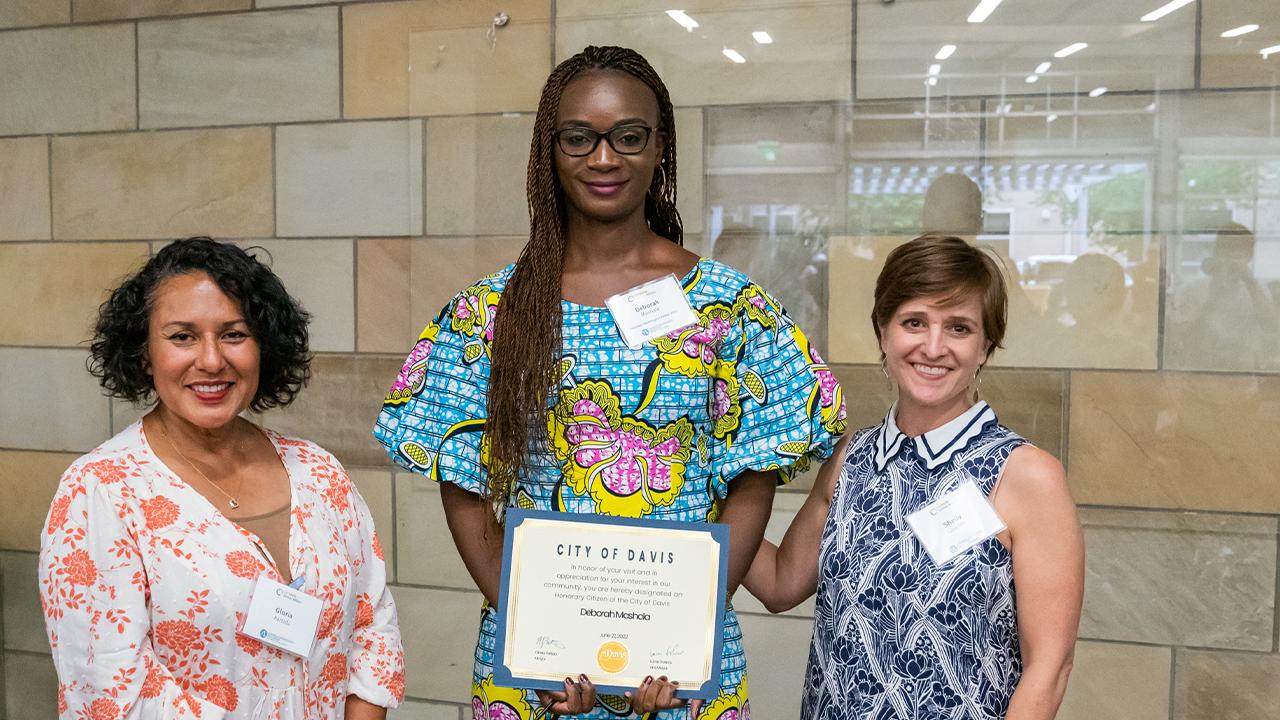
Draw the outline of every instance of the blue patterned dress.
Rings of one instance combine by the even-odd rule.
[[[891,409],[882,425],[861,431],[851,441],[837,484],[821,544],[814,631],[800,716],[803,720],[969,720],[1003,718],[1021,671],[1011,555],[996,537],[984,541],[939,567],[934,563],[910,530],[905,517],[956,488],[961,481],[973,480],[985,496],[992,492],[1012,451],[1026,441],[1000,424],[986,402],[979,402],[955,420],[913,439],[899,432]]]
[[[561,388],[547,414],[548,448],[531,456],[509,503],[541,510],[694,522],[716,522],[732,479],[746,470],[776,471],[784,482],[815,460],[828,457],[846,422],[840,386],[799,329],[772,298],[736,270],[704,258],[680,281],[700,323],[633,349],[626,347],[607,309],[563,302],[563,351]],[[460,292],[424,330],[387,397],[373,433],[400,466],[482,495],[488,495],[483,468],[488,449],[484,430],[494,316],[513,265]],[[495,686],[492,674],[496,627],[494,611],[485,606],[475,656],[472,700],[475,718],[510,720],[544,717],[534,692]],[[737,617],[731,608],[725,617],[720,696],[706,705],[699,718],[746,720],[749,713],[744,657]],[[623,718],[631,712],[622,698],[602,697],[596,709],[578,718]],[[688,717],[685,709],[657,714],[664,720]]]

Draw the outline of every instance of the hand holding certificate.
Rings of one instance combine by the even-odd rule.
[[[718,692],[727,572],[728,528],[722,525],[623,519],[510,509],[508,513],[501,590],[494,680],[504,686],[560,690],[566,677],[589,676],[600,691],[619,694],[636,689],[646,677],[666,676],[680,685],[679,697],[714,697]]]

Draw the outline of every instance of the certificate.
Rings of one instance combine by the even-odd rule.
[[[601,693],[616,694],[635,689],[647,675],[680,682],[679,697],[708,698],[718,696],[727,575],[729,532],[727,525],[628,519],[508,508],[494,666],[494,683],[509,687],[563,689],[563,679],[585,673]]]

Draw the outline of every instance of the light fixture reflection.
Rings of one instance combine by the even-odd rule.
[[[1076,53],[1088,47],[1088,44],[1083,42],[1079,42],[1068,45],[1054,53],[1054,57],[1059,58],[1064,58]]]
[[[1144,15],[1139,19],[1143,22],[1153,22],[1173,12],[1182,7],[1194,2],[1194,0],[1169,0],[1171,1]]]
[[[1051,114],[1046,117],[1046,123],[1052,123],[1058,119],[1058,114]]]
[[[1088,93],[1089,97],[1092,97],[1096,98],[1104,94],[1109,90],[1104,86],[1100,86],[1095,88]]]
[[[970,23],[979,23],[984,22],[1001,3],[1004,0],[981,0],[966,20]]]
[[[942,46],[936,54],[934,59],[941,60],[946,60],[952,56],[957,48],[958,47],[950,43]]]
[[[1035,69],[1034,74],[1041,75],[1047,72],[1051,66],[1051,62],[1046,61],[1039,64]]]
[[[682,10],[667,10],[666,14],[672,19],[690,32],[695,28],[699,27],[699,23]]]
[[[1227,38],[1232,38],[1241,36],[1259,29],[1259,25],[1255,24],[1247,24],[1222,32],[1220,37]]]
[[[930,86],[936,86],[938,82],[938,78],[936,76],[932,76],[927,79],[927,84]]]
[[[765,31],[753,31],[752,36],[756,43],[761,44],[773,44],[773,39],[769,33]]]
[[[928,72],[928,76],[938,76],[940,73],[941,65],[937,63],[929,65]]]
[[[734,63],[741,64],[746,62],[746,58],[733,48],[724,48],[722,51],[723,55]]]
[[[1274,45],[1274,46],[1263,48],[1260,52],[1264,60],[1269,58],[1270,55],[1280,53],[1280,45]]]
[[[1029,84],[1033,84],[1039,80],[1039,75],[1032,74],[1025,77],[1025,82]]]

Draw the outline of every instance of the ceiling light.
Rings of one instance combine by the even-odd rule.
[[[1100,86],[1095,88],[1088,93],[1089,97],[1099,97],[1107,92],[1107,88],[1104,86]]]
[[[999,114],[1008,114],[1012,109],[1012,105],[1009,103],[1001,105],[998,109]]]
[[[1260,28],[1258,24],[1247,24],[1222,32],[1220,37],[1227,38],[1234,38],[1254,31]]]
[[[1001,3],[1004,0],[981,0],[968,17],[967,19],[969,23],[979,23],[984,22]]]
[[[1143,22],[1153,22],[1161,18],[1194,1],[1195,0],[1169,0],[1171,1],[1154,10],[1144,15],[1139,19]]]
[[[690,32],[695,28],[699,27],[699,23],[682,10],[667,10],[666,14],[683,27]]]
[[[1046,117],[1046,123],[1051,123],[1058,119],[1058,115],[1056,114],[1051,114]]]
[[[940,73],[941,65],[937,63],[929,65],[928,72],[928,76],[938,76]]]
[[[1035,69],[1034,73],[1038,75],[1046,73],[1051,67],[1051,62],[1046,61],[1039,64]]]
[[[952,44],[948,44],[942,46],[936,54],[934,59],[941,60],[946,60],[952,56],[957,48]]]
[[[773,39],[769,33],[765,31],[756,31],[751,34],[757,44],[773,44]]]
[[[936,86],[938,82],[938,78],[936,76],[932,76],[927,79],[927,84],[930,86]]]
[[[733,62],[739,64],[746,63],[746,58],[737,51],[730,48],[724,48],[722,51],[723,55]]]
[[[1269,58],[1270,55],[1280,53],[1280,45],[1274,45],[1274,46],[1263,48],[1260,52],[1264,60]]]
[[[1088,44],[1083,42],[1077,42],[1063,48],[1054,53],[1055,58],[1065,58],[1088,47]]]
[[[1026,83],[1031,84],[1037,82],[1039,79],[1039,75],[1031,74],[1026,77],[1025,80]]]

